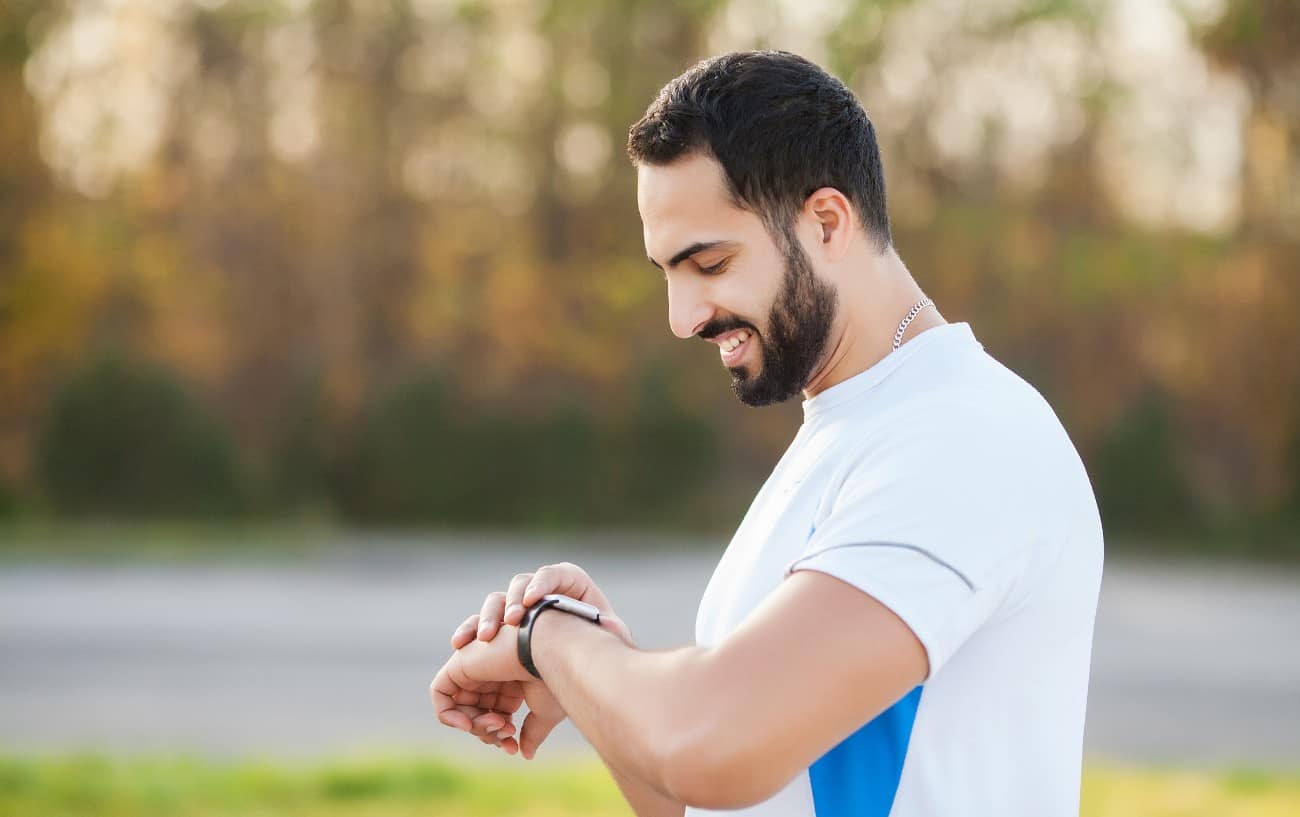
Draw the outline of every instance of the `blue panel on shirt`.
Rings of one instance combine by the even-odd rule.
[[[911,733],[923,687],[919,686],[824,755],[809,768],[816,817],[888,817],[897,791]]]

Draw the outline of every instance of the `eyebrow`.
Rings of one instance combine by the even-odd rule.
[[[714,240],[705,242],[696,242],[688,246],[677,253],[670,259],[667,265],[670,269],[675,267],[685,260],[698,253],[721,246],[733,243],[725,240]],[[651,257],[647,255],[647,260],[662,271],[663,267]]]

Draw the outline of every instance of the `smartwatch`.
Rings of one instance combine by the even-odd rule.
[[[546,609],[554,608],[583,618],[596,624],[600,624],[600,613],[598,607],[561,594],[547,594],[526,610],[517,632],[517,648],[518,658],[522,666],[536,678],[542,679],[532,660],[531,647],[532,623]]]

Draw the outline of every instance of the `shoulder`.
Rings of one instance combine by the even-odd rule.
[[[1053,408],[1037,389],[1013,371],[986,353],[980,351],[968,355],[963,366],[935,383],[921,385],[892,406],[880,429],[882,438],[898,444],[886,447],[901,454],[901,447],[918,448],[955,460],[970,458],[988,464],[984,457],[996,454],[999,462],[1017,461],[1024,464],[1069,446],[1068,436]]]
[[[893,405],[868,436],[849,442],[830,481],[822,507],[826,514],[849,512],[879,518],[930,516],[930,524],[955,526],[965,532],[975,525],[1007,542],[1041,538],[1047,530],[1054,536],[1060,519],[1071,515],[1088,482],[1079,478],[1081,463],[1050,407],[1034,390],[998,387],[990,389],[961,383],[944,385]]]
[[[901,475],[916,471],[927,473],[938,467],[992,469],[1016,461],[1028,461],[1051,434],[1055,416],[1041,398],[1008,388],[985,388],[961,383],[939,385],[890,404],[870,424],[869,433],[843,435],[845,473],[864,470],[889,471]]]

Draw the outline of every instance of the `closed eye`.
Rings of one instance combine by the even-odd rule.
[[[730,259],[729,258],[721,261],[719,263],[709,267],[700,266],[699,268],[701,273],[707,275],[716,275],[724,271]]]

